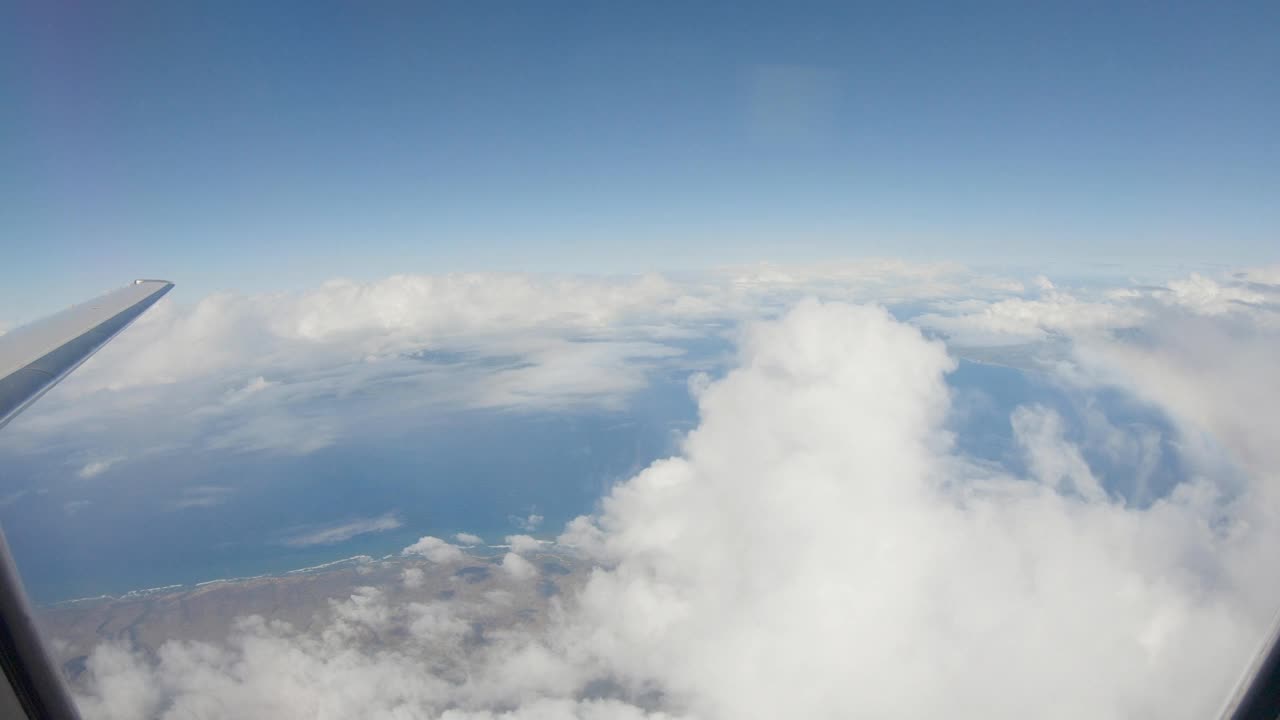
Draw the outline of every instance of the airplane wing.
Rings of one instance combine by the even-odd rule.
[[[1221,716],[1223,720],[1274,720],[1280,716],[1280,616],[1277,616],[1265,640]]]
[[[0,336],[0,428],[9,422],[101,348],[173,287],[172,283],[159,280],[137,280],[127,286]],[[0,685],[0,717],[36,720],[77,720],[79,716],[65,687],[61,673],[44,646],[6,541],[0,532],[0,662],[6,682]]]
[[[171,289],[173,283],[157,280],[136,280],[132,284],[0,336],[0,428],[70,373]]]

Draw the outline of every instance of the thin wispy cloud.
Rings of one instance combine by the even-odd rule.
[[[537,530],[542,524],[544,520],[544,516],[535,512],[525,516],[509,516],[509,520],[513,525],[519,529],[530,532]]]
[[[173,501],[171,505],[174,509],[205,508],[215,507],[226,503],[235,493],[234,488],[223,486],[200,486],[186,489],[182,493],[181,497]]]
[[[403,522],[395,513],[388,513],[381,516],[352,520],[321,528],[310,528],[296,532],[283,540],[283,544],[293,547],[304,547],[335,544],[343,542],[360,535],[390,531],[403,526]]]
[[[124,459],[117,457],[91,461],[80,468],[77,472],[77,476],[84,479],[93,478],[103,473]]]

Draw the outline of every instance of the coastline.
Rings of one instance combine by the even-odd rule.
[[[334,570],[347,565],[360,565],[395,561],[405,557],[399,553],[382,554],[377,556],[366,553],[361,553],[316,564],[274,572],[216,578],[190,583],[176,583],[131,590],[119,594],[103,593],[95,595],[72,598],[49,603],[37,603],[39,608],[55,609],[95,602],[111,602],[135,600],[220,585],[283,577]],[[476,559],[490,559],[509,550],[512,545],[503,543],[494,544],[482,543],[475,545],[457,545],[465,554]],[[541,552],[548,552],[557,546],[554,540],[543,538],[534,538],[542,545]]]

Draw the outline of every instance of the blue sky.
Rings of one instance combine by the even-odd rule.
[[[1273,3],[1197,4],[933,4],[804,6],[457,2],[373,8],[344,3],[119,4],[71,8],[30,2],[0,32],[0,231],[6,268],[0,322],[21,321],[139,275],[172,277],[190,299],[215,289],[297,288],[335,276],[374,278],[401,271],[508,270],[603,272],[671,270],[767,259],[781,262],[875,255],[991,262],[1178,260],[1247,263],[1274,261],[1280,184],[1279,6]]]

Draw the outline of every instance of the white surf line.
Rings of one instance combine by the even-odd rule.
[[[313,571],[352,562],[360,563],[376,561],[372,556],[363,554],[312,566],[286,571],[284,575],[312,572]]]
[[[365,554],[361,554],[321,564],[274,573],[213,579],[194,583],[182,583],[128,591],[120,595],[104,594],[69,599],[52,603],[47,607],[52,607],[103,600],[132,600],[158,593],[187,588],[194,589],[216,584],[238,582],[312,572],[347,563],[379,562],[379,560]],[[390,554],[383,557],[381,561],[400,559],[399,554]],[[498,548],[511,546],[490,546],[478,545],[466,547],[489,547]],[[553,541],[538,541],[553,545]]]
[[[120,596],[121,599],[126,599],[138,597],[165,592],[186,586],[182,584],[173,584],[169,585],[135,590],[132,590]]]

